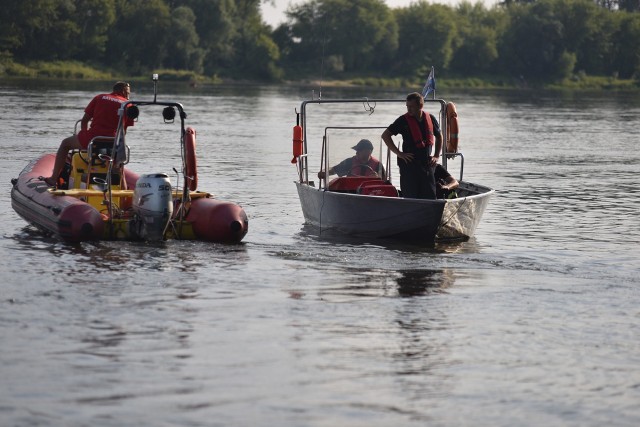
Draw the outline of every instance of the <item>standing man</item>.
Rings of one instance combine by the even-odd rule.
[[[79,133],[66,138],[62,141],[57,151],[53,171],[50,177],[44,178],[44,182],[51,187],[55,187],[58,183],[59,176],[63,168],[70,150],[86,150],[91,140],[97,136],[115,137],[119,120],[118,111],[122,103],[129,99],[130,91],[130,87],[129,83],[119,81],[114,84],[112,93],[106,94],[100,94],[95,96],[84,110],[84,115],[81,121],[81,129]],[[126,128],[134,124],[133,119],[127,118],[125,124]],[[91,120],[91,127],[88,126]]]
[[[442,138],[439,124],[434,116],[423,111],[424,99],[421,94],[415,92],[408,95],[406,99],[407,113],[397,118],[383,133],[381,137],[390,150],[398,157],[398,164],[400,172],[400,184],[402,192],[402,197],[413,198],[436,199],[436,187],[434,172],[442,148]],[[398,150],[391,137],[399,133],[403,136],[402,151]],[[432,151],[434,144],[436,149]]]

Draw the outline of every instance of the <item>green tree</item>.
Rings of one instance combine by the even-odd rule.
[[[280,79],[283,74],[281,66],[296,77],[307,77],[321,70],[338,75],[342,73],[392,73],[400,77],[423,77],[432,65],[463,77],[489,74],[513,75],[543,82],[563,79],[575,73],[640,78],[640,15],[639,0],[507,0],[488,10],[480,3],[464,2],[454,8],[421,0],[403,8],[389,9],[383,0],[309,0],[288,8],[286,22],[274,31],[261,20],[260,5],[269,0],[0,0],[0,56],[5,70],[12,60],[23,63],[36,60],[77,60],[133,74],[147,73],[153,68],[166,67],[239,78]]]
[[[613,37],[614,54],[612,67],[615,73],[622,78],[634,78],[640,81],[640,46],[638,42],[640,39],[640,13],[625,13],[619,14],[619,22],[618,29]]]
[[[137,74],[141,74],[162,66],[167,50],[166,41],[169,34],[171,21],[169,7],[161,0],[116,0],[116,7],[118,18],[115,24],[111,29],[109,33],[108,53],[109,65],[115,68],[121,68]]]
[[[67,59],[73,50],[73,43],[80,33],[77,24],[70,19],[74,9],[74,4],[70,1],[42,0],[27,0],[19,1],[3,0],[0,6],[0,15],[2,19],[2,25],[0,31],[0,43],[4,49],[9,49],[18,60],[44,60]]]
[[[617,10],[631,12],[640,12],[640,1],[636,0],[595,0],[595,4],[599,6],[608,10],[613,11]]]
[[[270,35],[265,32],[259,32],[251,36],[251,43],[247,45],[243,55],[244,70],[248,77],[254,77],[266,80],[277,80],[283,78],[283,70],[276,64],[280,57],[279,49],[277,45],[273,40]]]
[[[424,76],[425,70],[431,66],[441,69],[448,69],[453,56],[455,46],[454,41],[457,36],[456,17],[452,8],[448,6],[436,4],[430,4],[422,0],[407,7],[398,9],[395,12],[399,28],[399,46],[397,52],[397,70],[408,76]]]
[[[234,0],[176,0],[171,3],[175,6],[189,6],[196,16],[195,25],[196,32],[199,38],[199,46],[204,56],[203,60],[204,72],[209,75],[220,74],[229,69],[234,64],[235,52],[234,42],[238,34],[237,23],[235,19],[236,5]]]
[[[612,11],[618,8],[617,7],[618,0],[595,0],[595,4],[601,7],[611,11]]]
[[[23,47],[27,38],[28,26],[33,26],[33,23],[27,23],[25,19],[27,15],[23,11],[24,6],[29,3],[26,1],[22,2],[18,2],[10,0],[0,0],[0,53],[6,56],[13,56],[17,50]]]
[[[610,25],[612,14],[604,9],[599,7],[591,0],[571,0],[563,1],[553,0],[554,14],[562,25],[562,45],[566,51],[575,53],[576,59],[576,69],[584,71],[590,74],[606,74],[611,62],[610,58],[612,46]]]
[[[204,54],[203,50],[198,47],[199,43],[199,38],[195,28],[195,23],[196,17],[193,11],[187,6],[180,6],[171,11],[171,31],[167,39],[167,54],[164,65],[169,68],[189,70],[199,73],[203,73],[203,62]]]
[[[283,73],[276,64],[280,57],[279,48],[271,37],[271,28],[262,22],[260,11],[261,0],[236,0],[236,7],[235,20],[238,31],[237,36],[234,41],[235,60],[233,66],[234,76],[239,71],[250,77],[265,79],[280,79]]]
[[[569,76],[573,70],[570,63],[575,61],[575,53],[567,51],[564,35],[564,26],[554,9],[554,0],[541,0],[535,3],[526,5],[516,4],[509,7],[510,25],[503,39],[503,49],[500,53],[506,70],[527,80],[540,81],[551,81],[560,80]]]
[[[72,19],[76,24],[78,28],[77,36],[66,48],[68,51],[73,53],[73,58],[81,61],[88,61],[103,60],[108,40],[108,31],[115,21],[116,15],[115,0],[78,0],[74,2],[75,8],[71,14]]]
[[[330,59],[336,64],[341,64],[332,71],[364,72],[374,69],[378,71],[388,69],[397,46],[397,25],[390,10],[382,0],[314,0],[293,7],[286,13],[289,19],[286,29],[280,28],[276,31],[280,36],[277,40],[282,40],[281,34],[288,34],[293,43],[283,45],[291,61],[298,64],[304,63],[316,69],[318,64],[324,59]]]
[[[311,1],[290,7],[286,12],[287,22],[279,26],[274,33],[275,37],[282,52],[286,54],[287,63],[291,69],[300,69],[319,68],[324,51],[326,28],[320,1]]]
[[[398,45],[398,27],[391,11],[382,0],[324,0],[324,7],[325,11],[324,16],[327,20],[328,34],[328,50],[330,54],[341,56],[344,64],[345,71],[352,71],[361,72],[375,69],[379,71],[388,69]]]
[[[619,9],[623,11],[632,12],[639,12],[640,10],[640,1],[636,0],[618,0]]]
[[[480,2],[473,4],[464,1],[457,7],[457,30],[458,36],[455,40],[455,51],[451,62],[450,69],[460,75],[476,75],[490,72],[496,68],[496,62],[498,58],[498,41],[504,32],[508,22],[506,14],[502,10],[495,8],[488,10]]]

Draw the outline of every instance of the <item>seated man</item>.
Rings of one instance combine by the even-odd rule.
[[[434,175],[435,180],[436,184],[436,188],[437,198],[440,199],[454,198],[457,197],[455,190],[459,186],[459,182],[443,167],[438,163],[435,168]]]
[[[81,120],[81,129],[79,133],[66,138],[62,141],[57,151],[54,165],[51,176],[42,178],[49,187],[56,187],[59,183],[59,178],[67,160],[67,157],[70,150],[86,150],[92,138],[99,136],[114,137],[118,128],[119,120],[118,111],[122,103],[128,101],[130,94],[130,84],[122,81],[115,83],[112,92],[96,95],[90,102],[84,110],[84,114]],[[134,124],[133,119],[127,118],[125,124],[125,128]]]
[[[366,176],[379,177],[385,180],[385,173],[384,169],[376,158],[371,156],[373,149],[373,145],[368,139],[361,139],[356,146],[352,147],[356,152],[355,156],[346,159],[329,169],[329,175],[337,174],[339,176]],[[318,178],[323,179],[327,176],[324,170],[318,173]],[[379,174],[381,171],[381,177]]]

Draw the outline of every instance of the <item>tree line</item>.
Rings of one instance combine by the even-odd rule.
[[[158,69],[185,70],[207,76],[268,80],[296,79],[317,77],[342,78],[357,76],[378,76],[404,78],[424,77],[431,66],[442,72],[461,78],[495,76],[545,82],[559,81],[575,75],[609,76],[640,79],[640,0],[508,0],[487,9],[482,3],[463,2],[454,6],[434,4],[419,0],[403,8],[389,8],[383,0],[311,0],[289,7],[286,22],[274,29],[263,22],[260,10],[261,0],[0,0],[0,68],[8,61],[26,64],[33,61],[77,61],[99,68],[118,70],[120,74],[142,75]]]

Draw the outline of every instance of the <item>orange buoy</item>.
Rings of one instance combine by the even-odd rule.
[[[242,207],[231,202],[218,200],[213,198],[203,198],[194,199],[192,202],[186,218],[192,225],[193,231],[198,239],[206,241],[225,243],[239,243],[248,232],[248,218]]]
[[[291,161],[292,164],[296,164],[297,158],[303,154],[303,147],[302,128],[299,124],[293,127],[293,157]]]
[[[446,148],[446,153],[458,153],[458,148],[459,136],[458,115],[456,109],[455,104],[449,101],[446,105],[445,109],[447,121]]]
[[[196,143],[196,132],[192,127],[187,127],[185,135],[185,173],[188,185],[187,185],[190,191],[196,191],[198,182],[197,177]]]

